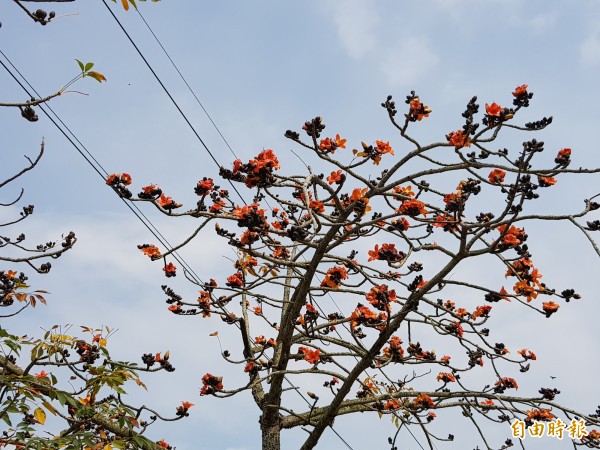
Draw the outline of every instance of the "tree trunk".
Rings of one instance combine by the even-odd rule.
[[[278,424],[273,424],[275,425],[265,426],[266,425],[261,426],[262,430],[262,450],[280,450],[280,428]]]

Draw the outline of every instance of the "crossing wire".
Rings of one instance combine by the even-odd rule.
[[[233,156],[237,159],[239,159],[237,155],[207,110],[204,106],[195,92],[173,59],[139,9],[135,9],[138,15],[161,49],[175,70],[207,117]],[[119,24],[121,28],[125,33],[155,77],[157,77],[156,73],[152,69],[149,64],[140,51],[111,10],[109,9],[113,17]],[[343,441],[347,448],[351,448],[349,445],[336,430],[331,427],[332,431]],[[327,295],[341,313],[342,311],[340,307],[328,291]],[[423,447],[411,430],[407,427],[408,431],[422,450]],[[315,299],[312,299],[322,313],[325,313]],[[312,405],[300,392],[296,390],[302,397],[307,404]],[[292,386],[292,384],[286,377],[286,381]],[[162,87],[166,90],[165,86],[159,81]],[[266,202],[271,210],[273,208]],[[341,337],[338,331],[335,332]],[[172,97],[167,93],[173,101]],[[369,376],[368,372],[365,373]],[[244,201],[243,198],[239,197]],[[380,369],[382,373],[384,372]]]
[[[84,159],[100,177],[104,181],[108,175],[108,172],[56,113],[50,105],[40,105],[38,107]],[[168,250],[172,250],[173,247],[152,222],[140,209],[136,204],[119,197],[127,207],[161,244]],[[0,53],[6,60],[13,69],[22,79],[31,91],[20,81],[4,62],[0,58],[0,63],[9,74],[29,97],[33,97],[32,92],[40,98],[42,97],[38,92],[12,62],[4,52],[0,48]],[[195,279],[191,280],[201,285],[203,283],[188,263],[175,251],[172,253],[174,258],[184,269],[186,273]],[[48,111],[50,111],[54,117],[51,116]]]
[[[181,109],[162,81],[124,27],[114,13],[107,4],[105,0],[101,0],[113,18],[126,36],[155,78],[187,123],[217,166],[221,166],[208,147],[199,135],[185,114]],[[138,13],[149,30],[161,48],[192,94],[205,113],[232,154],[237,158],[237,156],[193,90],[150,26],[138,10]],[[349,443],[331,426],[329,427],[344,444],[348,449],[353,450]],[[298,390],[294,389],[308,405],[312,405],[310,401]],[[243,202],[246,203],[243,197],[230,181],[233,188]],[[284,377],[290,386],[294,387],[290,380],[286,377]]]

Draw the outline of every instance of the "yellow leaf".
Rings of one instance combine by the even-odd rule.
[[[218,336],[218,331],[216,331],[212,333],[209,335],[212,337]]]
[[[110,444],[106,444],[103,448],[103,450],[113,450],[113,448]],[[127,0],[122,0],[125,1]]]
[[[99,82],[106,81],[106,77],[102,74],[98,72],[92,71],[90,71],[85,74],[85,75],[93,78]]]
[[[99,344],[101,347],[105,347],[107,343],[107,340],[104,338],[100,338],[99,340]]]
[[[129,5],[128,0],[122,0],[122,4],[123,8],[127,11],[129,10]]]
[[[101,430],[99,431],[99,435],[102,439],[106,439],[107,438],[107,434],[103,431],[105,430]]]
[[[43,409],[42,409],[38,407],[38,408],[35,409],[34,414],[35,419],[41,424],[43,425],[45,423],[46,419],[46,414]]]
[[[56,411],[52,405],[46,401],[45,400],[42,404],[48,411],[54,415],[58,414],[56,412]]]

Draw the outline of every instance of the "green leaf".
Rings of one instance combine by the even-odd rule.
[[[7,340],[3,342],[5,343],[4,344],[11,349],[14,353],[18,354],[20,350],[20,348],[19,344],[13,341]]]
[[[85,64],[84,72],[89,72],[87,71],[91,70],[94,65],[94,63],[92,62],[87,62],[89,63]]]
[[[76,60],[78,64],[81,69],[82,72],[85,72],[84,67],[85,67],[83,63],[80,60],[76,59]]]

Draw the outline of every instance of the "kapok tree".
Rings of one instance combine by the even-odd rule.
[[[508,435],[512,422],[514,435],[549,421],[568,430],[576,445],[600,448],[599,413],[577,412],[555,401],[558,391],[544,386],[530,396],[517,396],[518,378],[506,375],[516,368],[525,373],[537,356],[525,345],[512,351],[487,326],[500,302],[512,302],[502,306],[549,318],[579,294],[571,287],[554,287],[550,280],[542,282],[541,264],[528,244],[527,224],[534,221],[568,222],[585,235],[600,256],[590,232],[600,230],[600,221],[588,218],[599,206],[594,196],[583,197],[580,210],[550,215],[526,212],[530,204],[567,174],[582,176],[598,173],[600,169],[570,168],[572,153],[570,148],[557,149],[548,157],[544,143],[531,138],[518,150],[494,149],[494,143],[503,132],[535,132],[551,124],[552,117],[521,125],[514,122],[521,109],[529,106],[532,95],[524,84],[513,91],[511,108],[487,103],[481,117],[476,96],[469,101],[460,121],[441,141],[423,145],[409,133],[432,113],[414,92],[407,96],[405,110],[399,114],[391,95],[382,105],[399,136],[399,143],[376,140],[350,152],[339,134],[322,137],[325,126],[320,116],[306,122],[301,133],[288,130],[284,135],[321,161],[323,173],[283,174],[275,151],[265,150],[246,163],[236,159],[232,168],[221,168],[220,177],[234,186],[236,195],[206,176],[195,185],[198,203],[186,211],[154,183],[143,187],[135,199],[130,189],[130,174],[112,174],[106,181],[122,198],[152,204],[164,215],[195,218],[200,222],[193,234],[171,250],[147,243],[138,246],[145,255],[162,263],[166,278],[177,275],[173,252],[212,232],[238,253],[231,274],[222,280],[210,273],[202,283],[184,268],[184,275],[198,286],[199,296],[188,299],[163,285],[171,313],[225,321],[240,337],[239,349],[222,351],[222,357],[248,375],[246,385],[230,386],[214,366],[202,378],[201,395],[227,397],[249,390],[261,413],[262,446],[266,450],[280,449],[280,431],[300,426],[310,432],[301,450],[314,449],[325,429],[339,416],[360,411],[392,416],[398,428],[416,426],[432,449],[436,440],[453,440],[436,434],[434,418],[446,409],[457,409],[471,422],[487,449],[515,445],[511,438],[498,445],[488,441],[482,421],[503,423]],[[486,285],[450,274],[473,259],[490,264],[490,272],[509,278],[512,286]],[[312,406],[300,412],[292,406],[296,389],[306,392]],[[372,164],[384,168],[375,179],[364,174]],[[572,431],[585,425],[588,433]],[[388,439],[394,449],[397,435]]]

